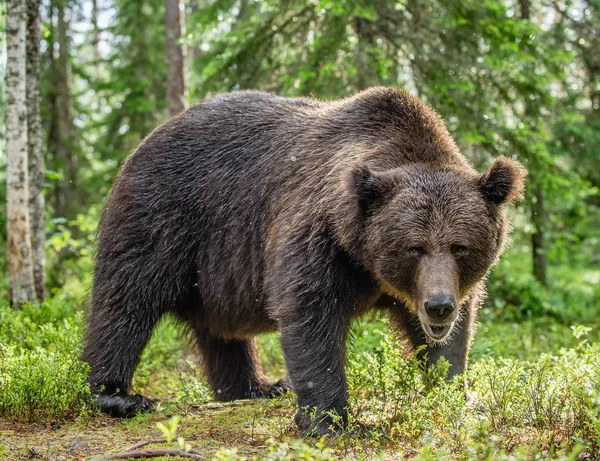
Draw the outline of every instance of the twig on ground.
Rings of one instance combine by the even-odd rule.
[[[131,459],[152,458],[164,456],[176,456],[194,459],[207,460],[206,456],[201,456],[199,451],[194,450],[186,451],[179,449],[148,449],[150,450],[128,451],[124,451],[118,454],[102,456],[94,458],[90,461],[105,461],[123,459]]]
[[[129,446],[122,451],[124,452],[131,451],[142,447],[150,444],[159,443],[167,443],[168,441],[164,438],[160,439],[152,439],[141,441]]]
[[[168,443],[168,440],[164,438],[160,438],[162,439],[151,439],[138,442],[124,449],[123,452],[131,451],[142,447],[150,444],[167,443]],[[198,437],[191,437],[184,439],[187,441],[192,441],[199,440],[202,438]]]

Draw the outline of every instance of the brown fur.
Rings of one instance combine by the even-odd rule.
[[[345,420],[348,393],[344,374],[345,342],[351,319],[373,308],[385,308],[413,345],[427,344],[426,354],[431,362],[443,355],[452,363],[452,375],[464,370],[478,302],[487,273],[502,252],[508,227],[502,207],[522,195],[524,170],[518,163],[501,157],[484,176],[477,173],[461,155],[439,116],[429,107],[404,92],[389,88],[373,88],[344,100],[326,103],[308,99],[287,99],[260,92],[240,92],[218,96],[192,108],[155,131],[125,163],[102,216],[85,359],[91,364],[90,381],[103,411],[123,417],[152,406],[145,397],[130,394],[131,379],[141,353],[157,321],[166,313],[174,316],[195,332],[215,396],[221,400],[278,395],[286,389],[285,383],[267,382],[258,363],[253,337],[279,328],[290,380],[300,407],[296,420],[302,429],[326,434],[330,429],[326,412],[335,411]],[[304,410],[316,409],[312,419]]]

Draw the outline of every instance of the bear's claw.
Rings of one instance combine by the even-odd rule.
[[[269,385],[264,393],[264,398],[273,398],[280,397],[286,394],[290,390],[290,386],[286,378],[283,378],[278,381],[273,383],[269,383]]]

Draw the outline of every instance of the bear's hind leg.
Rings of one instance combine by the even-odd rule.
[[[209,383],[214,393],[215,401],[230,401],[240,399],[250,399],[275,397],[285,394],[289,389],[285,378],[275,383],[271,382],[264,376],[257,352],[255,339],[242,340],[236,339],[225,339],[198,332],[197,337]]]

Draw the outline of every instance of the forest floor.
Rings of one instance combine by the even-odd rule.
[[[375,319],[361,324],[354,330],[363,331],[351,348],[349,378],[352,391],[352,418],[377,425],[372,434],[359,436],[354,433],[322,440],[303,439],[293,423],[295,404],[293,394],[274,399],[220,403],[212,402],[201,376],[196,375],[192,359],[183,339],[172,340],[177,328],[167,322],[160,327],[143,359],[136,377],[136,389],[160,401],[155,412],[126,420],[114,419],[88,409],[70,417],[39,418],[33,412],[26,420],[0,417],[0,460],[68,460],[123,459],[127,452],[133,459],[184,449],[196,459],[218,460],[269,459],[275,460],[298,459],[322,460],[337,459],[512,459],[599,459],[600,425],[599,417],[600,351],[596,344],[596,329],[573,335],[572,329],[539,321],[499,325],[490,330],[485,323],[481,324],[469,378],[474,393],[466,401],[459,385],[440,382],[429,385],[417,361],[410,358],[395,364],[391,359],[396,342],[388,338],[383,320]],[[269,335],[261,340],[261,354],[268,372],[275,377],[282,371],[283,363],[276,348],[277,336]],[[555,351],[554,355],[531,362],[537,348]],[[487,357],[490,348],[501,349],[513,358]],[[375,354],[367,352],[374,343],[382,346]],[[189,459],[177,456],[158,459]],[[581,398],[581,391],[589,393],[588,398]],[[204,403],[191,404],[194,398]]]
[[[127,451],[127,448],[140,442],[155,441],[131,451],[143,449],[178,449],[177,442],[167,443],[164,435],[156,426],[157,422],[167,424],[172,416],[177,415],[179,419],[177,437],[183,437],[192,448],[201,452],[206,459],[211,459],[221,447],[236,447],[240,456],[259,456],[265,452],[268,439],[275,435],[278,441],[293,440],[301,436],[292,423],[293,408],[289,399],[277,399],[277,401],[243,401],[227,403],[208,403],[196,406],[192,405],[184,406],[170,405],[162,406],[152,414],[140,415],[130,420],[120,420],[99,414],[73,421],[34,423],[17,423],[0,420],[0,436],[5,444],[0,450],[3,459],[16,460],[38,459],[51,460],[83,460]]]
[[[464,380],[444,381],[444,365],[429,370],[413,356],[404,354],[385,318],[377,316],[356,322],[348,349],[347,375],[350,393],[350,429],[342,436],[319,439],[303,438],[293,422],[296,400],[292,393],[275,399],[213,403],[190,339],[169,319],[160,324],[143,354],[134,379],[134,389],[158,402],[155,412],[124,420],[111,418],[90,407],[86,383],[87,367],[80,359],[84,324],[80,297],[56,296],[41,306],[27,306],[19,312],[0,302],[0,460],[96,460],[123,459],[178,452],[181,456],[154,459],[259,460],[409,459],[414,460],[551,460],[600,459],[600,308],[595,287],[600,279],[600,271],[591,278],[578,277],[581,289],[573,300],[589,299],[575,311],[575,302],[547,303],[549,311],[533,317],[525,306],[521,312],[483,305],[466,378],[468,386],[465,394]],[[259,355],[267,376],[275,380],[286,374],[277,334],[271,334],[259,338]],[[356,422],[374,425],[372,433],[357,435]]]

